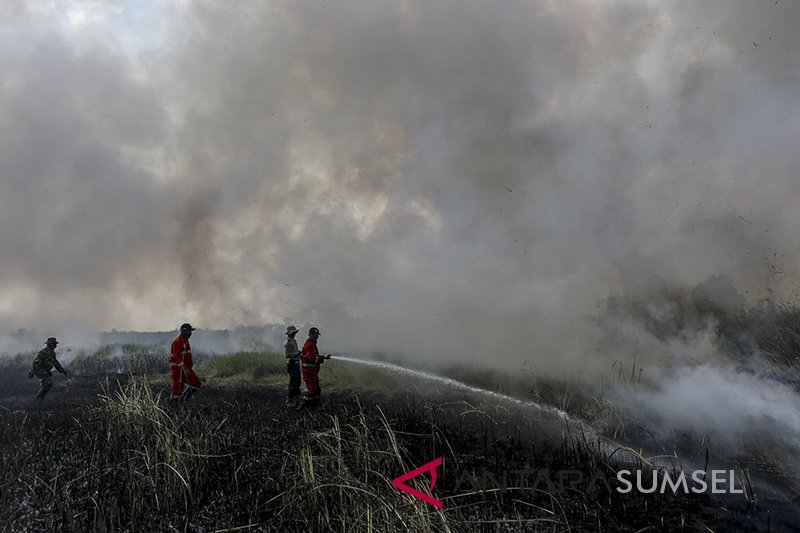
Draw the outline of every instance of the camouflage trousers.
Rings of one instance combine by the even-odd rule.
[[[39,399],[43,399],[44,397],[52,387],[52,378],[50,372],[38,372],[34,374],[40,381],[40,385],[38,393],[36,397]]]

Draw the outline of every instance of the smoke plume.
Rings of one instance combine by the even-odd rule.
[[[190,0],[113,4],[90,0],[56,3],[40,1],[4,3],[0,11],[0,266],[0,329],[166,330],[186,321],[209,329],[290,321],[319,324],[325,345],[343,350],[402,352],[436,360],[484,361],[510,370],[529,360],[544,372],[593,375],[608,370],[619,346],[598,355],[594,347],[603,334],[594,320],[609,294],[649,296],[689,289],[712,276],[725,275],[747,302],[795,289],[800,209],[797,95],[800,4],[788,1],[488,2],[225,2]]]

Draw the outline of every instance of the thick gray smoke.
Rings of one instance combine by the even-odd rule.
[[[752,303],[772,290],[788,295],[795,287],[800,206],[797,96],[800,4],[792,1],[478,2],[249,1],[49,2],[3,2],[0,23],[0,328],[166,330],[186,320],[210,328],[289,321],[319,324],[328,347],[420,354],[426,358],[485,361],[512,369],[529,360],[546,372],[604,372],[614,357],[590,356],[599,333],[591,318],[608,294],[660,294],[722,274]]]

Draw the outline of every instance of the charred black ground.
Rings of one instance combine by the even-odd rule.
[[[296,412],[283,406],[282,360],[271,354],[240,354],[207,361],[202,367],[208,380],[205,389],[188,404],[175,408],[163,402],[165,381],[160,374],[81,376],[60,383],[43,404],[29,403],[35,388],[16,367],[2,368],[3,407],[0,411],[3,475],[0,485],[0,521],[3,531],[92,530],[167,531],[648,531],[790,531],[797,517],[788,501],[739,497],[723,500],[701,495],[623,495],[616,492],[616,469],[639,467],[629,453],[611,455],[578,426],[561,422],[551,415],[521,411],[450,390],[433,390],[425,382],[394,376],[386,387],[367,389],[362,384],[376,382],[379,371],[331,368],[323,407],[313,412]],[[445,502],[442,512],[398,492],[388,481],[439,456],[445,457],[434,494]],[[580,472],[584,479],[558,479],[561,470]]]

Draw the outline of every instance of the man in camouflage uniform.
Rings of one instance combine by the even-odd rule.
[[[40,379],[40,387],[36,398],[42,400],[52,386],[51,371],[53,367],[62,374],[67,375],[67,371],[63,368],[56,358],[55,349],[58,343],[55,337],[47,338],[46,347],[39,352],[33,362],[32,367],[28,374],[29,379],[35,376]]]

